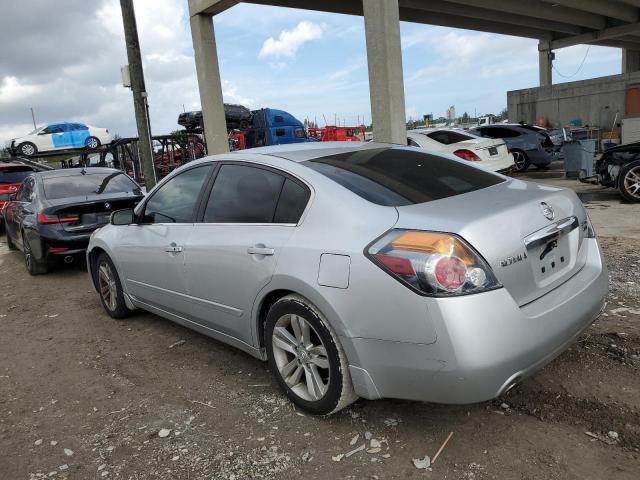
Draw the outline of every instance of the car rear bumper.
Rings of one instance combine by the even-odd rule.
[[[89,242],[91,233],[73,234],[59,230],[52,230],[45,232],[41,232],[38,243],[31,240],[31,249],[35,257],[39,260],[44,261],[50,259],[73,255],[83,254],[87,249]]]
[[[342,338],[356,392],[366,398],[390,397],[443,403],[464,404],[488,400],[502,394],[519,381],[533,374],[565,350],[598,317],[608,290],[608,275],[596,239],[588,239],[588,259],[586,265],[566,283],[540,298],[522,307],[518,306],[505,288],[480,294],[437,300],[429,305],[429,314],[436,327],[438,338],[432,345],[359,338]]]

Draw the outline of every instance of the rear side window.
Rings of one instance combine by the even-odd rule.
[[[277,205],[273,221],[274,223],[295,224],[299,221],[307,205],[310,195],[308,187],[299,184],[289,179],[286,179]]]
[[[207,165],[190,169],[175,176],[157,190],[146,204],[143,219],[143,223],[188,223],[193,222],[200,192],[212,167]]]
[[[383,149],[361,150],[315,159],[304,162],[306,166],[321,173],[361,197],[373,203],[386,206],[399,206],[423,203],[466,193],[495,185],[504,181],[501,177],[447,158],[411,149]]]
[[[521,134],[520,132],[514,129],[505,128],[499,127],[490,127],[488,128],[484,128],[480,131],[482,131],[482,136],[497,139],[508,138],[512,138],[520,136]]]
[[[104,194],[121,193],[127,192],[137,195],[141,195],[141,189],[128,176],[120,172],[116,172],[108,174],[100,174],[90,173],[65,176],[47,177],[43,177],[44,193],[46,198],[51,200],[70,197],[87,196],[92,196]]]
[[[223,165],[216,177],[206,208],[203,221],[207,223],[260,223],[297,224],[305,209],[310,197],[310,191],[308,187],[273,171],[257,167],[240,165]]]
[[[285,178],[271,171],[260,168],[237,165],[223,165],[216,177],[205,211],[204,222],[209,223],[272,223]]]

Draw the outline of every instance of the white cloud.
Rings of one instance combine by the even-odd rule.
[[[244,96],[238,93],[237,87],[227,80],[222,79],[222,88],[223,98],[225,102],[245,105],[249,108],[253,108],[255,103],[253,99]]]
[[[323,26],[306,20],[298,23],[293,30],[282,30],[277,39],[270,37],[264,42],[258,56],[260,58],[268,58],[272,57],[278,59],[283,57],[288,58],[293,58],[299,49],[307,42],[319,39],[323,36]]]
[[[17,77],[11,76],[3,77],[0,86],[0,105],[21,101],[41,91],[41,87],[37,85],[31,85],[20,83]]]

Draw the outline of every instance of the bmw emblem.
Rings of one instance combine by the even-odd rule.
[[[110,210],[111,208],[111,204],[108,202],[107,201],[104,205],[104,207],[106,210]]]
[[[542,211],[542,214],[549,220],[553,220],[555,217],[555,213],[552,207],[550,206],[545,202],[541,202],[540,206]]]

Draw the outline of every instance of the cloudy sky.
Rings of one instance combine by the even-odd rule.
[[[81,121],[106,128],[123,136],[135,135],[135,123],[130,90],[121,86],[120,67],[127,63],[119,0],[25,0],[4,2],[0,22],[0,142],[32,130],[30,107],[34,108],[38,125],[60,120]],[[289,111],[299,118],[333,122],[334,115],[352,125],[363,116],[370,123],[368,83],[363,18],[241,3],[215,18],[216,34],[225,101],[257,108],[269,106]],[[456,105],[457,114],[498,112],[506,106],[506,91],[538,85],[537,41],[447,28],[401,23],[407,117],[420,118],[424,112],[442,116],[449,105]],[[181,110],[200,109],[186,0],[134,0],[135,4],[154,134],[165,134],[177,128],[176,119]],[[573,80],[620,73],[621,51],[603,47],[576,46],[556,52],[554,82]],[[583,67],[575,74],[587,54]]]

